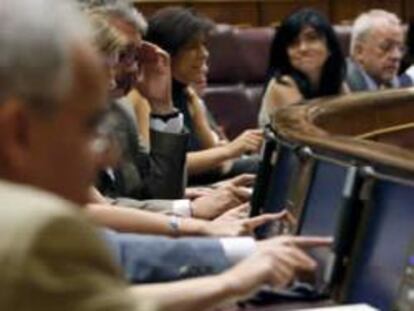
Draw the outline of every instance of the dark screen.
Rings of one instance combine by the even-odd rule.
[[[353,259],[355,263],[350,279],[345,300],[350,303],[365,302],[381,310],[390,310],[395,299],[403,272],[407,251],[414,233],[414,187],[404,185],[389,181],[377,180],[373,187],[370,199],[368,216],[364,225],[366,231],[363,235],[356,254]]]
[[[301,220],[301,224],[298,231],[300,235],[311,235],[334,236],[336,231],[336,226],[338,222],[344,194],[344,189],[346,181],[348,168],[338,164],[319,160],[315,163],[313,176]],[[326,247],[309,250],[310,255],[318,262],[318,268],[315,275],[314,283],[318,289],[322,289],[330,283],[331,275],[331,271],[330,267],[332,256],[332,252],[331,248]]]
[[[268,194],[265,203],[264,212],[276,213],[282,211],[285,207],[287,197],[292,176],[297,168],[299,164],[299,159],[296,154],[294,150],[289,147],[284,145],[280,145],[277,156],[276,164],[271,175],[269,188]]]
[[[257,175],[251,200],[251,211],[250,216],[252,217],[262,214],[264,206],[269,189],[268,185],[274,165],[274,161],[276,145],[276,141],[274,139],[268,138],[262,148],[261,154],[261,158]]]
[[[347,171],[347,167],[341,165],[323,161],[317,161],[314,168],[314,173],[306,202],[302,219],[302,223],[299,231],[301,235],[334,235],[338,219],[341,202]]]

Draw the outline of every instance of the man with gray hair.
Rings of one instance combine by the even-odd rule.
[[[351,58],[348,62],[347,78],[346,81],[351,91],[362,91],[375,90],[385,88],[392,88],[407,87],[412,85],[412,81],[406,76],[398,77],[398,72],[405,49],[404,40],[404,31],[400,19],[394,14],[383,10],[375,9],[362,14],[355,20],[352,31],[350,52]]]
[[[265,284],[284,286],[290,282],[297,271],[315,269],[315,263],[299,247],[328,244],[330,240],[304,237],[284,237],[275,239],[227,272],[215,276],[174,283],[127,288],[101,239],[82,213],[80,205],[87,203],[89,186],[94,180],[96,171],[103,163],[99,163],[101,148],[99,130],[106,107],[107,85],[104,63],[90,43],[88,28],[77,11],[65,0],[0,0],[0,205],[2,210],[0,220],[0,310],[38,311],[57,310],[66,311],[205,310],[227,299],[243,296]]]
[[[136,302],[126,293],[127,287],[120,278],[118,270],[107,253],[106,247],[97,236],[95,231],[81,214],[77,205],[87,202],[89,185],[94,181],[96,166],[95,160],[98,150],[95,143],[96,129],[105,110],[107,83],[102,62],[89,42],[88,26],[74,8],[65,1],[41,0],[0,0],[0,203],[1,207],[0,228],[0,259],[1,265],[0,310],[103,310],[135,310]]]

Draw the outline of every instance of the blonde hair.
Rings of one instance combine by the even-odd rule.
[[[99,8],[94,8],[86,10],[86,14],[91,26],[93,35],[93,39],[95,47],[103,54],[107,56],[118,51],[124,49],[128,44],[129,40],[116,26],[115,28],[111,21],[111,16],[107,14],[106,10]]]

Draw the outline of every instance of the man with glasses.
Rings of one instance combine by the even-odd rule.
[[[283,286],[290,283],[297,272],[314,269],[316,264],[300,248],[319,245],[329,245],[330,239],[298,237],[284,237],[272,240],[265,248],[259,248],[247,259],[221,275],[165,284],[127,287],[103,242],[82,211],[81,205],[88,201],[88,189],[101,165],[97,160],[103,149],[96,142],[103,115],[107,107],[107,82],[102,60],[91,45],[89,27],[68,1],[42,0],[0,0],[0,204],[1,208],[0,227],[0,310],[39,311],[55,310],[68,311],[121,311],[206,310],[227,300],[247,295],[264,284]]]
[[[355,20],[352,31],[350,53],[352,58],[348,62],[347,76],[346,81],[351,91],[364,91],[391,88],[407,87],[412,85],[411,79],[407,76],[398,77],[398,71],[405,52],[404,37],[404,31],[400,20],[395,14],[382,10],[376,9],[362,14]]]

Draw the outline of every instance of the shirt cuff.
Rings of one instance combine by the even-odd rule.
[[[150,125],[151,129],[161,132],[169,133],[174,134],[178,134],[182,132],[184,128],[184,124],[183,117],[182,113],[180,113],[175,117],[171,118],[165,121],[159,118],[153,117],[151,117],[150,121]]]
[[[174,200],[173,203],[172,210],[173,214],[184,217],[190,217],[192,216],[191,209],[191,205],[190,200],[184,199],[182,200]]]
[[[220,242],[224,250],[225,255],[231,264],[235,264],[244,259],[250,255],[255,251],[256,247],[256,243],[254,239],[249,237],[240,237],[236,238],[220,238]]]

